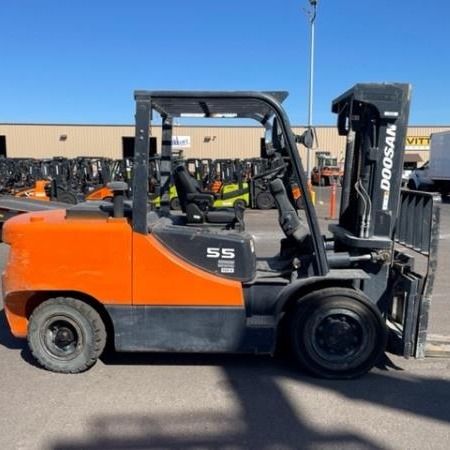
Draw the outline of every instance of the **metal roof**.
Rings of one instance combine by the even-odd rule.
[[[288,95],[286,91],[266,92],[225,92],[219,91],[215,92],[177,91],[135,91],[135,99],[151,99],[152,108],[164,117],[194,117],[217,118],[251,118],[263,123],[274,114],[273,105],[282,103]]]

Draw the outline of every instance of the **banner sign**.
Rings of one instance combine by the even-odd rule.
[[[406,140],[405,150],[429,150],[430,142],[430,136],[408,136],[407,135]]]
[[[190,148],[191,146],[191,137],[189,136],[172,136],[172,147],[177,148]]]

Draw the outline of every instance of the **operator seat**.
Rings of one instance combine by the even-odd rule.
[[[206,192],[202,192],[195,180],[189,173],[184,165],[178,165],[174,171],[174,180],[180,202],[181,210],[185,213],[188,224],[203,224],[205,223],[213,225],[223,226],[229,229],[234,229],[238,223],[242,232],[244,229],[243,217],[245,208],[238,204],[233,208],[214,208],[213,204],[215,197],[213,193]]]

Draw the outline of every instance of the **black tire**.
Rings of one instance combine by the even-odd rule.
[[[245,200],[241,199],[237,199],[234,203],[233,206],[235,209],[238,208],[245,209],[247,205],[246,204]]]
[[[77,196],[73,192],[67,191],[59,191],[57,195],[57,201],[69,204],[77,204],[78,202]]]
[[[271,209],[275,207],[275,202],[273,197],[269,192],[265,191],[264,192],[260,192],[257,196],[256,201],[256,206],[258,209],[265,210]]]
[[[29,320],[27,339],[29,346],[33,355],[41,366],[53,372],[66,373],[78,373],[86,370],[93,366],[104,349],[106,342],[106,332],[104,324],[99,314],[91,306],[77,299],[60,297],[45,301],[34,310]]]
[[[346,379],[359,377],[371,369],[379,360],[385,352],[387,336],[386,325],[378,309],[372,305],[363,293],[351,289],[337,287],[323,289],[309,294],[297,305],[290,322],[290,336],[293,352],[298,361],[306,370],[319,377],[335,379]]]
[[[180,210],[181,208],[180,202],[178,197],[175,197],[170,200],[170,209],[175,210]]]

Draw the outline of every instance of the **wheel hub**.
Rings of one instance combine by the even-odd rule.
[[[342,315],[333,315],[324,318],[321,322],[316,331],[316,341],[320,350],[328,354],[341,357],[348,356],[356,352],[360,346],[361,342],[361,331],[359,325],[356,320],[348,316]]]
[[[51,357],[63,360],[70,360],[76,357],[81,351],[83,343],[83,334],[77,322],[68,317],[56,316],[48,320],[41,329],[41,341],[45,350]]]
[[[69,328],[65,327],[61,327],[56,330],[55,335],[55,343],[58,347],[63,348],[70,344],[75,343],[76,339],[74,333]]]

